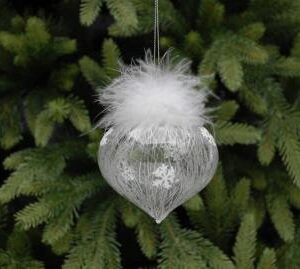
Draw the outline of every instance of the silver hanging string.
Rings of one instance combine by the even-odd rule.
[[[158,1],[160,0],[154,0],[154,64],[159,64],[160,58],[160,46],[159,41],[160,37],[159,28],[159,10]]]

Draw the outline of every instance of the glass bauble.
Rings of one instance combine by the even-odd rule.
[[[137,128],[126,132],[114,127],[106,132],[100,143],[98,161],[103,176],[113,189],[153,217],[157,223],[160,223],[170,212],[200,191],[208,184],[215,172],[218,161],[218,151],[214,138],[205,127],[198,127],[186,129],[175,127],[161,127],[153,129],[149,129]]]

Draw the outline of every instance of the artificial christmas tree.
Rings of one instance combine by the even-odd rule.
[[[215,93],[209,104],[213,109],[210,116],[215,124],[214,131],[220,155],[217,173],[205,190],[185,203],[159,225],[139,209],[116,194],[103,179],[97,168],[97,148],[104,131],[93,129],[99,119],[99,106],[95,101],[98,89],[107,85],[118,76],[118,62],[130,63],[131,57],[142,58],[146,47],[152,46],[153,0],[84,0],[80,1],[56,0],[43,3],[35,1],[1,1],[0,12],[0,57],[1,61],[0,84],[0,139],[3,164],[0,193],[0,268],[52,268],[75,269],[83,268],[112,269],[116,268],[209,269],[264,269],[268,268],[293,269],[300,268],[299,251],[300,167],[300,0],[249,0],[241,2],[226,0],[160,0],[161,50],[172,47],[179,60],[186,57],[191,60],[193,73],[204,78],[204,83]]]

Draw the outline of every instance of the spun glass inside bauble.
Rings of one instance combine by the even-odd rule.
[[[125,132],[120,129],[113,127],[106,132],[100,143],[98,160],[102,174],[107,181],[115,190],[154,218],[157,223],[160,223],[170,212],[200,191],[208,184],[216,170],[218,159],[218,150],[214,139],[205,127],[184,128],[172,127],[161,127],[148,129],[138,128]]]

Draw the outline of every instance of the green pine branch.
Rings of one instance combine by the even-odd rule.
[[[159,243],[158,238],[158,228],[151,218],[141,211],[139,215],[139,219],[137,223],[136,228],[137,239],[140,247],[142,251],[147,258],[152,259],[156,258],[156,257],[158,250]]]
[[[260,139],[260,130],[252,126],[242,123],[234,123],[222,121],[218,121],[220,122],[216,122],[215,129],[217,141],[218,144],[223,145],[244,144],[256,144]]]
[[[93,60],[87,56],[84,56],[79,62],[80,68],[83,75],[88,82],[94,87],[99,87],[99,85],[103,85],[106,80],[107,82],[108,78],[108,77],[104,70]]]
[[[266,133],[263,133],[262,138],[258,146],[258,159],[262,165],[268,165],[271,163],[275,156],[276,149],[276,145],[274,140],[272,136],[268,132],[264,132]]]
[[[36,144],[41,146],[45,146],[49,141],[55,128],[55,123],[63,123],[67,119],[71,120],[70,121],[77,130],[81,132],[86,132],[91,129],[91,125],[87,109],[86,108],[84,102],[77,97],[71,96],[67,98],[59,98],[52,100],[47,104],[45,108],[37,117],[35,125],[35,131],[34,133]]]
[[[236,269],[253,269],[254,267],[255,254],[256,242],[256,228],[254,216],[251,214],[246,214],[243,218],[242,222],[237,235],[233,251],[234,251],[234,258],[236,266]]]
[[[103,66],[105,69],[107,74],[110,78],[114,78],[120,74],[119,69],[119,64],[120,56],[121,54],[119,49],[115,42],[111,39],[108,39],[103,42],[102,50],[103,62]]]
[[[101,9],[103,2],[102,0],[83,0],[81,1],[80,10],[80,20],[81,24],[88,26],[90,26],[96,19]]]
[[[115,202],[111,201],[108,203],[103,203],[99,206],[95,208],[95,211],[91,211],[87,215],[83,216],[78,224],[77,232],[79,237],[68,255],[62,268],[67,269],[95,268],[112,269],[121,269],[121,262],[119,246],[115,238],[116,213]]]
[[[181,229],[175,217],[170,215],[161,225],[161,232],[163,240],[159,259],[159,268],[165,269],[166,268],[203,268],[230,269],[235,267],[226,255],[210,242],[202,238],[201,235],[194,231],[190,231]]]
[[[132,2],[130,1],[110,0],[106,0],[106,3],[110,11],[116,22],[111,27],[110,25],[109,31],[111,35],[123,36],[127,36],[133,33],[137,30],[138,26],[138,19],[136,10]]]
[[[266,248],[263,252],[258,263],[257,268],[258,269],[276,269],[276,254],[274,250]]]
[[[218,62],[218,69],[217,69],[221,77],[222,81],[229,90],[233,92],[237,91],[241,86],[243,82],[243,70],[242,65],[236,56],[230,55],[224,55]]]
[[[282,157],[283,161],[285,164],[290,175],[298,187],[300,186],[300,165],[299,167],[300,159],[300,143],[299,138],[295,135],[288,131],[282,134],[282,136],[279,136],[278,147],[279,152]]]
[[[81,155],[84,150],[82,143],[66,142],[67,143],[58,144],[43,148],[32,149],[22,153],[23,154],[21,162],[6,180],[0,189],[0,203],[6,203],[21,195],[38,195],[47,191],[47,186],[45,182],[51,183],[58,179],[66,167],[66,161],[70,158]]]
[[[269,194],[266,198],[268,211],[270,215],[272,221],[277,231],[280,236],[284,241],[289,242],[293,240],[294,239],[295,227],[293,216],[286,198],[282,195],[278,194],[274,193],[276,194]]]
[[[297,269],[300,265],[299,247],[300,245],[300,236],[299,229],[297,229],[297,231],[295,235],[295,239],[289,244],[286,247],[282,247],[278,252],[278,268],[281,269]]]
[[[219,107],[216,110],[214,114],[215,117],[216,115],[217,120],[228,121],[232,119],[236,114],[240,106],[239,105],[236,101],[232,100],[228,101],[223,101]]]
[[[0,264],[1,268],[6,269],[16,268],[23,269],[45,269],[44,263],[32,257],[32,248],[30,238],[24,232],[20,231],[15,228],[9,236],[7,240],[5,249],[0,249]]]

